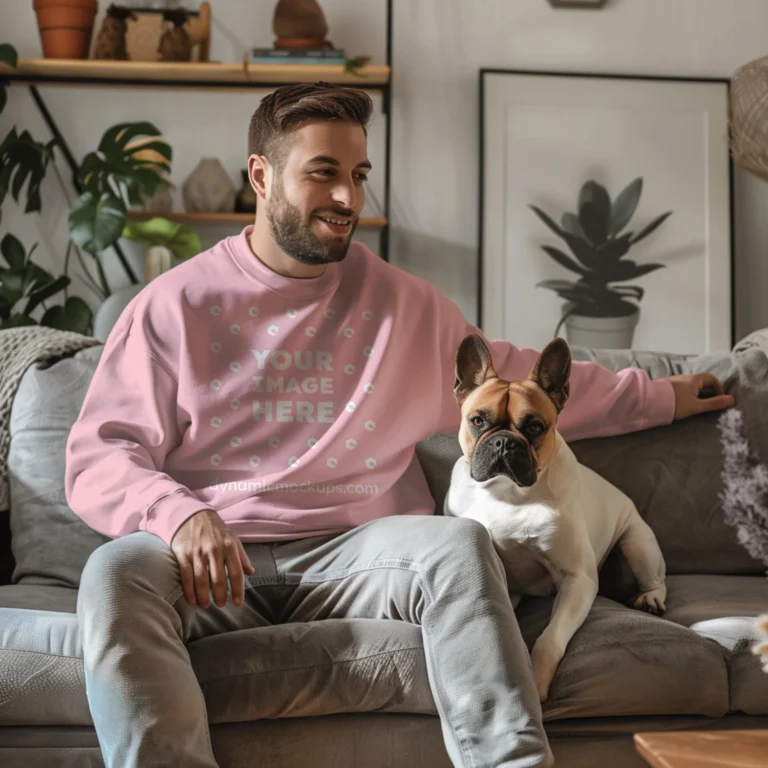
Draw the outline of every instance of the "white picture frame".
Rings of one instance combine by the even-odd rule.
[[[734,343],[733,212],[733,168],[728,143],[728,80],[536,72],[484,69],[480,71],[480,211],[478,295],[478,324],[488,338],[505,338],[522,347],[540,349],[557,333],[572,344],[597,348],[625,348],[682,354],[701,354],[730,349]],[[629,252],[623,256],[622,274],[642,271],[653,263],[663,265],[634,279],[606,283],[576,258],[563,223],[564,212],[577,216],[564,220],[592,250],[575,243],[588,264],[606,265],[594,258],[599,249],[615,253],[621,245],[601,243],[631,234]],[[634,210],[628,224],[613,236],[611,215],[618,213]],[[639,306],[639,316],[621,322],[617,315],[631,312],[627,304]],[[669,212],[653,231],[637,240],[645,226]],[[588,275],[577,273],[560,257],[564,254]],[[597,319],[577,314],[612,313],[617,317]],[[640,185],[640,195],[635,208],[626,205]],[[629,295],[605,294],[608,290],[631,288]],[[623,203],[618,196],[634,179],[642,179],[624,194]],[[595,181],[580,197],[584,183]],[[608,192],[609,208],[599,187]],[[585,234],[583,224],[588,224],[592,240]],[[564,280],[578,288],[559,285]],[[571,311],[565,325],[558,324]]]

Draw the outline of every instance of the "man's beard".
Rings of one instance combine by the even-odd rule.
[[[300,210],[288,202],[284,195],[282,185],[278,183],[274,188],[272,199],[268,205],[266,213],[270,229],[275,241],[282,251],[304,264],[311,265],[319,265],[343,260],[349,248],[352,236],[358,224],[358,219],[353,212],[337,210],[335,214],[345,218],[354,217],[349,234],[343,237],[335,237],[323,242],[311,229],[314,213],[308,222],[303,221]],[[333,211],[326,211],[329,215],[333,215]]]

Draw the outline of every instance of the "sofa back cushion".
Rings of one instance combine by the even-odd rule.
[[[765,566],[753,559],[739,543],[736,529],[725,522],[721,499],[723,488],[723,444],[718,422],[723,413],[713,413],[679,421],[656,429],[599,440],[581,441],[573,445],[577,457],[630,496],[659,539],[670,573],[759,574],[765,573]],[[593,359],[615,371],[630,364],[643,368],[654,378],[675,374],[711,372],[723,382],[726,392],[733,395],[743,415],[748,435],[763,461],[768,461],[768,336],[761,333],[747,338],[731,352],[694,356],[579,351],[581,359]]]
[[[718,420],[721,414],[707,414],[649,430],[607,438],[577,441],[571,444],[578,459],[617,486],[631,498],[658,538],[670,573],[762,574],[766,567],[753,559],[738,542],[735,528],[726,524],[721,505],[723,455]],[[761,332],[748,337],[728,353],[692,356],[616,351],[595,351],[574,347],[572,352],[574,360],[592,360],[613,370],[629,367],[642,367],[654,378],[683,373],[713,372],[724,384],[727,392],[733,394],[742,413],[749,436],[762,459],[768,461],[768,334]],[[461,453],[456,435],[437,435],[419,445],[417,452],[440,511],[447,491],[452,466]],[[614,578],[624,580],[631,577],[617,550],[607,565],[617,568]]]
[[[8,463],[10,498],[11,549],[16,562],[13,577],[14,582],[75,587],[79,586],[81,572],[90,554],[108,539],[88,526],[68,508],[64,492],[65,450],[69,432],[77,417],[104,347],[98,344],[44,367],[34,364],[27,369],[20,382],[11,410],[10,431],[11,436]]]
[[[722,448],[717,423],[719,413],[676,422],[665,427],[608,438],[574,442],[572,446],[578,458],[627,493],[658,536],[670,573],[761,574],[766,570],[737,543],[736,531],[725,523],[719,497],[722,490]],[[32,365],[24,374],[12,407],[9,462],[12,548],[16,563],[14,581],[77,587],[83,567],[90,553],[107,539],[84,524],[67,506],[64,491],[65,447],[69,431],[77,416],[104,346],[94,346],[45,368]],[[642,367],[654,378],[673,374],[711,371],[721,379],[743,413],[748,433],[761,457],[768,461],[768,333],[749,336],[729,353],[692,357],[623,351],[592,351],[573,347],[573,359],[591,359],[614,370],[632,366]],[[440,512],[454,464],[461,454],[456,435],[437,435],[417,445],[417,453]],[[615,569],[612,582],[626,590],[632,578],[617,550],[604,569]]]

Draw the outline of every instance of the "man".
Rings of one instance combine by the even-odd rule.
[[[281,87],[263,100],[249,124],[248,171],[258,201],[255,223],[153,281],[128,305],[112,332],[68,442],[66,484],[68,504],[88,525],[114,539],[93,553],[83,572],[78,602],[89,704],[107,766],[215,766],[202,695],[184,644],[213,633],[283,622],[349,617],[402,619],[421,625],[428,672],[449,755],[456,766],[545,766],[553,764],[527,655],[488,532],[475,521],[433,515],[434,505],[414,452],[417,442],[437,432],[458,432],[460,412],[453,396],[455,354],[464,335],[479,330],[428,283],[394,267],[351,240],[363,206],[369,170],[365,136],[372,103],[364,93],[322,84]],[[712,376],[678,377],[652,381],[639,369],[615,374],[591,363],[575,363],[560,429],[569,440],[641,429],[731,404]],[[489,343],[499,375],[510,380],[528,374],[537,353],[499,340]],[[698,400],[703,386],[716,387],[718,397]]]

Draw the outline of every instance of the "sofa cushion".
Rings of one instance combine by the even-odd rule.
[[[728,682],[725,661],[718,645],[675,623],[626,607],[599,595],[585,622],[572,638],[551,686],[549,699],[543,706],[545,721],[573,718],[655,715],[702,715],[718,718],[728,712]],[[517,610],[521,630],[529,650],[549,622],[554,599],[523,599]]]
[[[76,591],[72,589],[31,585],[0,586],[0,726],[41,724],[52,725],[76,725],[91,724],[85,691],[81,648],[77,618],[74,612],[76,607]]]
[[[211,723],[236,722],[266,718],[372,711],[437,714],[429,685],[419,627],[404,622],[354,619],[288,624],[221,634],[190,643],[187,650],[204,692]],[[71,726],[92,724],[85,688],[81,642],[75,613],[77,590],[38,585],[0,586],[0,726],[35,725]]]
[[[437,715],[428,680],[419,627],[402,622],[355,619],[279,625],[207,637],[189,644],[190,659],[205,696],[211,723],[228,723],[267,718],[314,716],[336,713],[376,711]],[[726,659],[731,660],[731,648],[693,621],[691,628],[630,609],[599,596],[584,625],[577,631],[558,670],[544,712],[546,721],[608,716],[689,715],[721,716],[730,709]],[[0,725],[90,725],[76,616],[76,590],[28,585],[0,587]],[[688,618],[706,622],[710,615],[704,609],[685,614],[696,595],[716,594],[704,581],[696,585],[690,580],[722,577],[671,577],[669,602],[671,615],[682,623]],[[552,599],[523,600],[516,612],[529,649],[550,619]],[[731,668],[736,679],[733,709],[745,709],[760,694],[761,674],[755,683],[754,658],[746,657]],[[754,579],[748,579],[756,607],[762,599]],[[734,605],[746,614],[734,583]],[[735,613],[721,602],[717,614]]]
[[[726,658],[729,670],[730,710],[755,715],[768,715],[768,674],[762,671],[760,660],[751,650],[755,643],[763,639],[757,629],[755,617],[768,612],[768,581],[764,577],[714,576],[680,576],[669,577],[670,594],[667,603],[667,618],[689,628],[701,636],[719,644]]]
[[[71,511],[67,504],[64,491],[65,449],[70,429],[77,417],[103,348],[95,345],[48,367],[30,366],[22,377],[11,411],[10,431],[11,437],[8,461],[11,513],[12,551],[15,559],[14,582],[25,584],[56,585],[77,588],[83,567],[90,553],[108,539],[92,529]]]
[[[661,541],[669,573],[704,572],[757,575],[763,568],[737,542],[735,531],[724,523],[720,503],[722,455],[716,414],[683,421],[661,428],[610,438],[574,442],[573,448],[579,458],[630,495]],[[81,570],[91,551],[108,539],[89,528],[68,508],[64,494],[64,450],[69,430],[77,417],[104,346],[94,346],[47,367],[31,366],[23,377],[12,407],[9,464],[11,500],[12,549],[17,562],[14,581],[78,587]],[[768,431],[762,427],[768,422],[768,332],[749,336],[730,352],[695,357],[627,351],[594,351],[573,347],[574,359],[591,359],[614,370],[634,365],[646,369],[652,377],[710,370],[720,377],[745,413],[746,428],[762,456],[768,457]],[[440,511],[459,446],[455,435],[440,435],[420,443],[416,449]],[[621,557],[606,565],[617,566],[612,581],[626,592],[632,590],[633,580]]]
[[[0,586],[0,609],[25,609],[74,614],[76,610],[77,598],[77,590],[66,587],[24,584]]]
[[[720,414],[716,413],[678,421],[663,427],[615,437],[574,442],[573,449],[578,459],[595,470],[630,496],[659,539],[669,574],[694,573],[757,575],[764,571],[762,564],[752,558],[738,542],[735,529],[726,524],[721,505],[723,459],[721,437],[717,424]],[[683,373],[713,372],[724,384],[726,391],[735,397],[737,406],[744,414],[745,427],[760,456],[768,462],[768,334],[761,332],[750,336],[735,346],[733,351],[692,357],[625,351],[602,351],[574,350],[574,359],[591,359],[613,370],[634,366],[645,369],[654,378]],[[622,579],[632,580],[626,568]]]

